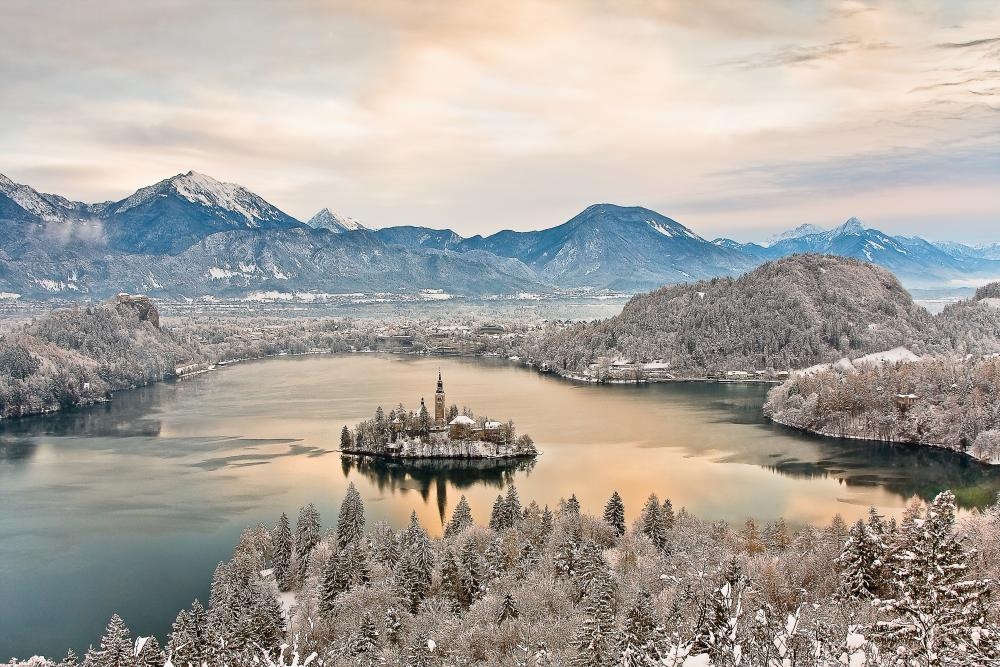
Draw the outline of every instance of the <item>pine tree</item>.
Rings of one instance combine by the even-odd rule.
[[[154,636],[150,636],[139,639],[137,643],[135,662],[136,667],[163,667],[165,661],[165,657],[161,649],[157,640]]]
[[[449,600],[453,608],[456,612],[471,605],[471,596],[467,595],[462,579],[461,567],[453,551],[449,549],[442,555],[441,566],[441,590],[445,598]]]
[[[581,509],[580,503],[573,493],[567,502],[565,504],[565,511],[568,516],[578,518],[580,517]]]
[[[401,619],[397,610],[393,607],[388,607],[383,620],[384,633],[387,640],[394,644],[398,644],[400,638],[402,626]]]
[[[661,655],[659,645],[662,640],[660,629],[656,620],[651,598],[647,591],[641,591],[626,613],[624,623],[618,638],[616,667],[650,667],[661,664],[660,659]]]
[[[464,599],[470,604],[481,596],[484,590],[488,575],[487,567],[484,562],[473,541],[469,539],[463,547],[459,557],[460,570]]]
[[[506,523],[504,498],[500,495],[498,495],[493,505],[489,524],[489,528],[495,532],[499,533],[506,528]]]
[[[404,663],[406,667],[430,667],[433,648],[433,643],[425,633],[417,633],[411,641],[407,649]]]
[[[282,513],[272,533],[272,561],[275,580],[280,590],[285,591],[290,590],[292,583],[291,571],[292,539],[288,514]]]
[[[496,625],[501,626],[506,622],[515,620],[519,617],[519,612],[515,601],[512,595],[508,592],[505,596],[502,602],[496,618]]]
[[[342,451],[347,451],[352,449],[354,443],[350,431],[345,424],[342,428],[340,436],[340,447]]]
[[[99,649],[92,648],[86,653],[85,664],[89,667],[135,667],[134,648],[129,629],[118,615],[114,614],[107,625],[105,633],[101,640]]]
[[[625,510],[623,502],[618,492],[615,490],[605,506],[603,517],[604,522],[613,528],[617,536],[623,536],[626,530],[625,519]]]
[[[360,620],[358,632],[352,643],[351,651],[354,656],[367,655],[373,655],[377,649],[379,634],[378,629],[372,616],[369,612],[365,612],[362,616]]]
[[[433,564],[430,549],[429,539],[426,532],[420,525],[414,511],[411,515],[411,522],[404,534],[404,547],[395,573],[396,585],[402,597],[408,602],[408,606],[411,612],[415,613],[420,602],[427,594],[431,586]]]
[[[471,513],[471,509],[464,495],[462,495],[454,511],[451,519],[444,532],[445,537],[452,537],[459,534],[466,528],[473,525],[473,518]]]
[[[661,509],[661,519],[666,530],[670,530],[674,528],[676,521],[676,519],[672,504],[669,498],[663,500],[663,503]]]
[[[897,655],[907,655],[910,663],[930,666],[944,664],[945,656],[962,654],[968,650],[971,639],[970,629],[987,625],[985,599],[988,594],[987,582],[963,579],[970,561],[970,555],[954,532],[955,520],[955,497],[950,491],[940,493],[927,508],[924,518],[908,517],[903,521],[899,542],[890,560],[894,598],[885,602],[885,611],[895,618],[876,626],[881,638],[896,646]]]
[[[349,589],[349,583],[342,562],[342,551],[336,551],[330,555],[323,569],[320,581],[319,592],[319,604],[320,612],[327,618],[332,616],[336,608],[336,598]]]
[[[851,528],[838,560],[842,573],[841,593],[847,597],[858,599],[871,599],[877,597],[881,589],[885,574],[886,548],[877,532],[862,520],[858,520]]]
[[[659,550],[665,549],[667,542],[667,537],[662,515],[662,509],[656,494],[651,494],[644,507],[641,514],[641,530]]]
[[[546,503],[543,509],[542,514],[543,537],[549,536],[552,532],[554,527],[554,517],[552,512]]]
[[[342,548],[351,542],[361,540],[363,536],[365,523],[364,510],[362,499],[353,482],[349,485],[341,505],[337,526],[337,537],[338,545]]]
[[[577,651],[570,664],[580,667],[603,667],[610,664],[614,658],[615,610],[616,601],[613,586],[609,576],[601,576],[595,580],[585,600],[584,613],[585,619],[583,624],[575,634],[572,643]]]
[[[503,510],[504,524],[505,528],[511,528],[520,522],[522,509],[521,503],[515,486],[511,485],[508,489],[503,505]]]
[[[167,646],[166,652],[167,656],[176,667],[199,666],[209,661],[211,656],[211,648],[209,635],[208,614],[197,598],[193,603],[190,610],[182,610],[175,620]]]
[[[77,654],[71,649],[69,649],[64,659],[58,663],[57,667],[75,667],[79,664],[79,660]]]
[[[294,543],[295,554],[298,564],[298,570],[297,574],[299,583],[304,581],[308,566],[310,553],[320,540],[320,531],[321,527],[319,513],[314,504],[310,503],[301,509],[297,522]]]

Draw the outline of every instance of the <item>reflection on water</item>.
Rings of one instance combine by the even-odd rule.
[[[460,494],[467,495],[477,522],[486,523],[494,497],[513,482],[523,498],[551,505],[575,492],[586,511],[598,512],[614,489],[622,495],[630,521],[652,490],[703,518],[741,521],[750,514],[766,522],[782,515],[791,523],[826,522],[837,512],[849,519],[863,515],[870,504],[896,516],[911,495],[927,499],[946,487],[954,490],[963,508],[988,505],[1000,487],[1000,471],[951,453],[927,448],[816,438],[764,422],[760,412],[767,386],[731,384],[608,386],[575,385],[497,361],[351,355],[282,359],[239,365],[181,382],[162,384],[116,395],[111,405],[0,423],[0,606],[0,663],[11,655],[60,654],[70,645],[79,653],[98,637],[112,611],[121,612],[137,634],[165,634],[179,609],[197,596],[205,600],[213,567],[229,554],[241,529],[315,502],[328,526],[334,522],[346,485],[353,481],[363,496],[369,520],[404,526],[412,510],[432,533],[438,533]],[[501,420],[510,418],[535,440],[543,455],[533,462],[446,461],[404,462],[338,456],[340,428],[370,416],[378,404],[387,409],[401,402],[412,408],[432,392],[440,366],[449,401]]]
[[[457,501],[449,501],[447,487],[463,490],[479,485],[501,489],[514,482],[515,474],[519,472],[530,473],[535,464],[535,460],[487,460],[433,459],[404,461],[365,456],[341,455],[342,467],[345,479],[349,478],[352,470],[356,470],[365,477],[382,493],[388,491],[394,494],[402,490],[415,490],[426,504],[433,492],[441,524],[445,524],[447,512]]]

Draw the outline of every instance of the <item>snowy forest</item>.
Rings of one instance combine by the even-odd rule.
[[[1000,665],[1000,615],[995,594],[1000,575],[1000,504],[957,520],[954,495],[943,491],[929,504],[911,501],[899,522],[871,512],[850,527],[836,516],[829,525],[790,529],[782,520],[763,526],[751,520],[740,526],[702,521],[652,494],[630,526],[621,497],[614,492],[598,516],[586,515],[573,495],[554,508],[522,503],[513,485],[495,499],[487,526],[476,525],[464,496],[453,510],[440,538],[431,538],[414,513],[407,526],[398,531],[381,522],[367,526],[361,495],[351,484],[332,528],[326,531],[314,505],[302,507],[295,522],[283,513],[274,526],[245,529],[230,559],[216,568],[207,607],[197,600],[179,613],[167,637],[133,637],[124,619],[114,615],[82,659],[71,653],[60,662],[37,657],[10,665],[38,667],[143,667],[219,665],[275,665],[440,667],[460,665],[602,667],[688,666],[897,666]]]
[[[904,363],[866,364],[841,369],[836,366],[798,374],[769,392],[764,412],[778,423],[823,434],[888,441],[929,443],[964,453],[987,463],[1000,463],[1000,358],[926,359]]]
[[[757,368],[785,371],[905,346],[917,355],[954,353],[983,354],[1000,352],[1000,311],[988,295],[1000,291],[996,284],[980,290],[974,299],[953,304],[935,317],[919,306],[891,273],[877,266],[845,258],[810,254],[794,256],[768,263],[738,278],[719,278],[687,284],[672,285],[632,298],[619,315],[597,323],[578,323],[568,327],[553,325],[537,335],[525,353],[559,371],[583,372],[600,359],[640,362],[662,361],[676,377],[702,377],[731,370],[752,371]]]

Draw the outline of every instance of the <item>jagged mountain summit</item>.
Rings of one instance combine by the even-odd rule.
[[[769,246],[784,240],[798,238],[809,235],[823,233],[825,230],[818,225],[806,223],[780,233],[773,236],[767,244]]]
[[[328,208],[323,208],[305,223],[312,227],[318,229],[325,229],[334,233],[342,233],[355,231],[368,230],[365,226],[357,220],[351,217],[345,216],[332,211]]]

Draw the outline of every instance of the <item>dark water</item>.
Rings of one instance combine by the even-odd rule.
[[[412,509],[435,534],[462,492],[468,496],[478,521],[486,521],[493,499],[507,483],[516,482],[522,498],[551,504],[575,492],[586,510],[597,511],[615,488],[623,495],[631,519],[651,490],[705,518],[739,521],[750,515],[765,521],[782,515],[794,523],[828,521],[836,513],[855,518],[873,504],[892,515],[914,494],[925,498],[951,487],[966,508],[988,504],[1000,488],[1000,471],[932,449],[813,438],[762,422],[759,411],[767,387],[735,384],[687,384],[636,386],[580,386],[498,362],[355,355],[280,359],[231,367],[185,381],[121,393],[111,405],[55,416],[0,423],[0,656],[61,655],[69,645],[80,652],[97,639],[110,614],[118,610],[137,634],[165,634],[178,610],[197,596],[205,601],[214,564],[227,557],[242,527],[258,522],[272,523],[283,510],[294,519],[299,506],[313,500],[330,526],[349,480],[360,486],[369,519],[403,525]],[[439,366],[443,372],[449,400],[495,418],[515,420],[520,430],[531,434],[544,453],[531,465],[359,462],[335,453],[341,426],[369,416],[377,404],[417,406],[422,394],[430,400]]]

